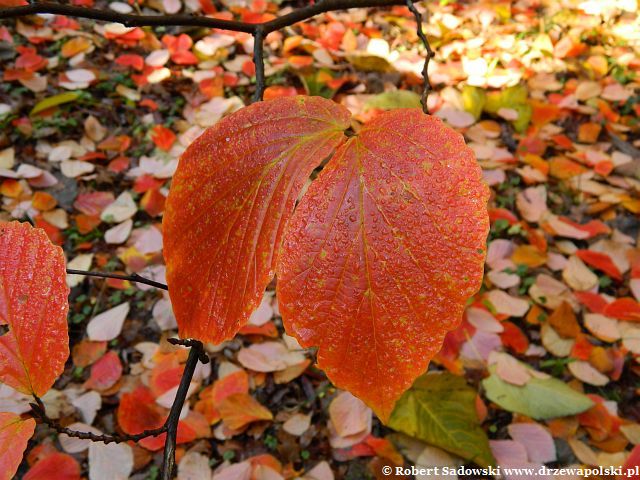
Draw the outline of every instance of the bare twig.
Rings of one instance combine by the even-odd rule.
[[[427,51],[423,70],[424,86],[422,97],[423,112],[428,113],[426,102],[430,87],[427,70],[429,62],[434,54],[422,29],[422,16],[415,7],[413,0],[321,0],[269,21],[260,23],[248,23],[231,20],[225,20],[203,16],[179,14],[173,15],[144,15],[128,14],[49,2],[40,2],[27,5],[0,9],[0,20],[36,14],[56,14],[123,24],[128,27],[153,26],[194,26],[250,33],[254,36],[254,60],[256,68],[256,90],[253,98],[253,102],[261,100],[265,86],[263,51],[264,38],[270,33],[309,19],[321,13],[354,8],[385,7],[396,5],[406,5],[416,18],[418,34]]]
[[[159,435],[167,431],[167,424],[152,430],[146,430],[138,434],[133,435],[125,434],[120,435],[118,434],[109,435],[105,434],[96,434],[89,432],[82,432],[63,427],[54,420],[48,417],[41,399],[34,395],[36,403],[31,403],[30,405],[35,416],[48,426],[60,434],[65,434],[71,437],[89,440],[96,442],[104,442],[105,444],[114,443],[121,443],[129,441],[136,442],[145,438]]]
[[[177,433],[180,414],[182,410],[195,369],[200,358],[205,355],[202,343],[195,340],[189,340],[191,348],[177,392],[168,417],[165,424],[167,428],[167,437],[165,443],[163,464],[162,471],[162,480],[169,480],[173,477],[173,473],[175,466],[175,453],[177,438]]]
[[[256,89],[252,100],[253,102],[262,101],[265,87],[264,58],[264,31],[259,27],[254,34],[254,39],[253,58],[255,66],[256,80]]]
[[[428,71],[429,61],[435,56],[435,52],[431,48],[430,44],[422,28],[422,16],[415,6],[413,0],[406,0],[406,4],[408,8],[414,16],[417,24],[417,34],[426,49],[426,54],[422,74],[424,83],[421,101],[423,112],[427,114],[429,113],[427,102],[429,93],[431,88]]]
[[[254,34],[257,30],[262,29],[265,35],[308,19],[325,12],[355,8],[382,7],[404,4],[404,0],[324,0],[321,2],[303,7],[288,14],[263,23],[248,23],[230,20],[225,20],[203,16],[179,14],[173,15],[146,15],[124,14],[108,10],[102,10],[48,2],[40,2],[27,5],[0,9],[0,19],[12,18],[35,14],[47,13],[119,23],[129,27],[142,26],[193,26],[213,28]]]
[[[137,434],[115,434],[111,435],[77,431],[62,426],[57,422],[47,416],[44,404],[40,398],[34,395],[35,403],[30,404],[34,415],[45,424],[60,434],[65,434],[71,437],[89,440],[96,442],[113,443],[120,443],[130,441],[136,442],[146,438],[167,433],[164,454],[163,479],[170,480],[175,464],[175,452],[179,419],[195,369],[199,360],[206,364],[209,360],[201,342],[192,339],[180,340],[170,338],[169,342],[175,345],[183,345],[191,347],[182,377],[177,391],[176,397],[166,420],[162,426],[158,428],[141,432]]]
[[[91,271],[87,271],[72,269],[66,269],[67,274],[73,274],[97,277],[102,278],[112,278],[117,279],[128,280],[133,282],[140,283],[152,286],[164,290],[168,290],[167,285],[160,282],[157,282],[143,277],[135,273],[131,275],[125,275],[109,273]]]

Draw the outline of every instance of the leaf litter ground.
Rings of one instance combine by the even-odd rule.
[[[430,3],[426,31],[438,55],[432,63],[430,110],[465,135],[491,188],[489,249],[483,288],[469,304],[462,326],[450,334],[430,370],[441,375],[423,377],[402,399],[387,428],[358,399],[336,390],[313,364],[314,355],[283,334],[273,285],[237,339],[209,349],[214,365],[198,367],[186,414],[180,423],[179,478],[249,479],[302,478],[317,480],[375,478],[386,465],[458,466],[469,462],[507,466],[634,466],[638,460],[630,453],[640,441],[640,409],[637,399],[640,341],[639,161],[638,21],[635,1],[607,2],[450,2]],[[252,91],[251,37],[247,34],[172,28],[150,30],[55,16],[4,22],[0,30],[3,83],[0,87],[0,187],[2,220],[29,218],[64,249],[70,268],[135,273],[164,282],[161,222],[167,191],[180,154],[206,128],[247,103]],[[71,357],[61,378],[43,399],[51,416],[79,430],[133,432],[158,425],[171,403],[187,353],[162,341],[176,332],[168,297],[152,288],[127,282],[69,276]],[[418,106],[422,56],[412,15],[403,6],[383,10],[334,12],[268,37],[266,98],[304,93],[336,99],[363,122],[390,108]],[[53,435],[40,425],[19,474],[25,478],[54,478],[51,472],[67,472],[67,478],[156,478],[160,463],[157,444],[106,446]],[[96,7],[125,12],[217,11],[213,3],[165,0],[134,6],[124,2],[98,2]],[[258,1],[221,2],[242,20],[265,20],[290,6]],[[29,411],[28,398],[4,385],[0,389],[3,410],[20,414]],[[447,408],[437,409],[433,397],[448,398]]]

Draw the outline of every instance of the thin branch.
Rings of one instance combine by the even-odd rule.
[[[163,478],[170,479],[175,463],[175,451],[179,419],[195,369],[199,360],[206,364],[210,361],[204,350],[202,343],[191,339],[168,339],[169,343],[191,347],[182,377],[176,395],[175,399],[168,416],[163,425],[158,428],[141,432],[137,434],[98,434],[73,430],[62,426],[57,422],[47,416],[44,404],[38,396],[34,395],[35,403],[30,404],[34,415],[45,424],[60,434],[65,434],[71,437],[89,440],[96,442],[113,443],[120,443],[130,441],[138,442],[142,439],[167,433],[164,456]]]
[[[428,76],[428,66],[431,58],[435,55],[422,29],[422,16],[415,6],[413,0],[320,0],[315,3],[295,10],[290,13],[262,23],[248,23],[231,20],[225,20],[203,16],[179,14],[173,15],[147,15],[125,14],[116,12],[48,2],[33,3],[25,6],[12,7],[0,9],[0,20],[35,14],[56,14],[123,24],[128,27],[143,26],[194,26],[250,33],[254,36],[254,60],[256,68],[256,90],[253,98],[253,102],[261,100],[264,90],[264,77],[263,40],[270,33],[309,19],[321,13],[354,8],[385,7],[405,4],[413,14],[417,23],[417,33],[427,51],[423,70],[424,86],[421,101],[424,113],[428,113],[427,98],[431,88]]]
[[[72,274],[90,276],[102,278],[112,278],[117,279],[128,280],[133,282],[140,283],[152,286],[164,290],[168,290],[167,285],[160,282],[157,282],[143,277],[135,273],[131,275],[125,275],[109,273],[91,271],[87,271],[72,269],[66,269],[67,274]]]
[[[145,15],[125,14],[107,10],[102,10],[48,2],[40,2],[27,5],[0,9],[0,19],[12,18],[35,14],[56,14],[123,24],[128,27],[143,26],[191,26],[204,27],[255,34],[261,28],[265,35],[308,19],[325,12],[355,8],[382,7],[404,4],[404,0],[324,0],[318,3],[297,9],[290,13],[263,23],[250,23],[200,16],[180,14],[172,15]]]
[[[191,343],[191,348],[177,392],[168,417],[165,423],[167,434],[165,443],[163,464],[162,471],[162,480],[171,480],[175,466],[175,452],[177,440],[177,433],[180,414],[184,405],[190,384],[192,379],[198,362],[204,353],[203,346],[201,342],[194,340],[187,340]]]
[[[146,430],[138,434],[133,435],[125,434],[121,435],[117,434],[112,435],[104,434],[95,434],[91,432],[82,432],[63,427],[54,420],[50,418],[46,415],[45,409],[41,399],[36,396],[36,403],[31,403],[30,405],[35,416],[48,426],[60,434],[65,434],[71,437],[89,440],[96,442],[104,442],[105,444],[114,443],[121,443],[131,441],[136,442],[148,437],[160,435],[168,430],[166,424],[159,428],[151,430]]]
[[[253,97],[252,102],[262,101],[265,88],[264,53],[264,32],[261,28],[257,28],[254,34],[254,39],[253,58],[255,66],[256,84],[256,89]]]
[[[435,52],[431,48],[430,44],[423,30],[422,23],[422,16],[415,6],[413,0],[406,0],[406,5],[414,16],[417,24],[417,34],[426,49],[426,54],[422,74],[424,83],[421,101],[423,112],[427,114],[429,113],[427,102],[429,93],[431,90],[431,86],[428,71],[429,61],[435,56]]]

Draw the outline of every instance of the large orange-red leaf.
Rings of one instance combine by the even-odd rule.
[[[47,392],[64,369],[64,365],[69,355],[67,319],[69,289],[66,284],[65,259],[61,248],[53,245],[43,230],[34,228],[27,223],[0,223],[0,324],[8,325],[8,332],[0,337],[0,380],[23,393],[41,396]]]
[[[274,275],[277,252],[285,229],[301,190],[312,171],[344,138],[343,132],[349,125],[349,112],[333,102],[319,97],[299,97],[280,98],[251,105],[225,118],[194,141],[182,157],[173,179],[164,217],[164,253],[167,265],[167,281],[181,336],[214,343],[219,343],[234,336],[261,301],[265,288]]]
[[[24,420],[19,416],[13,413],[1,412],[0,415],[0,480],[8,480],[12,478],[16,471],[22,460],[24,450],[26,449],[29,438],[33,435],[35,427],[35,422],[32,418]]]
[[[291,220],[277,268],[279,305],[287,332],[295,336],[303,346],[319,346],[318,363],[337,387],[345,388],[366,402],[383,421],[387,421],[397,399],[427,367],[430,360],[441,347],[445,334],[460,323],[465,303],[481,284],[489,223],[486,205],[489,193],[481,178],[481,171],[470,148],[465,145],[462,136],[442,124],[440,120],[415,110],[399,109],[382,114],[342,145],[303,198]]]

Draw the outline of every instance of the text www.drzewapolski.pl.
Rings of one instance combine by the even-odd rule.
[[[460,477],[469,476],[491,476],[495,477],[514,476],[529,476],[533,477],[538,476],[577,476],[586,478],[591,477],[608,475],[631,478],[640,475],[640,467],[636,466],[632,468],[614,467],[582,467],[550,468],[544,465],[537,467],[504,467],[504,466],[481,468],[462,467],[418,467],[414,466],[408,467],[396,467],[386,466],[382,468],[383,475],[393,475],[452,476],[456,475]]]

